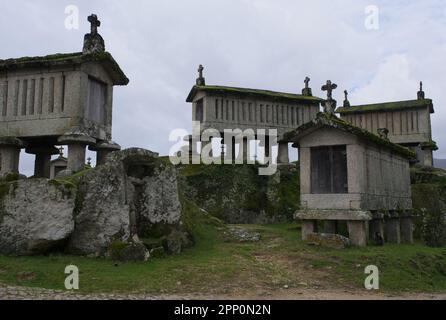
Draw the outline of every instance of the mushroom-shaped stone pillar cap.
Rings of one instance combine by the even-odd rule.
[[[14,137],[0,137],[0,146],[9,146],[13,147],[22,148],[26,147],[27,143],[22,140],[18,138]]]
[[[26,147],[25,152],[29,154],[42,154],[40,153],[47,154],[52,154],[50,155],[60,154],[60,150],[59,149],[52,146],[32,146],[30,147]]]
[[[84,133],[75,133],[73,132],[59,137],[57,141],[58,141],[59,144],[82,144],[91,145],[96,143],[96,139],[93,138]]]
[[[121,150],[121,146],[113,141],[103,141],[93,145],[91,145],[87,148],[91,151],[113,151],[117,151]]]

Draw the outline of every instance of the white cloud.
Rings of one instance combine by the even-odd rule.
[[[1,49],[0,58],[81,51],[83,36],[88,30],[87,15],[97,13],[102,23],[100,31],[105,40],[106,46],[130,78],[129,86],[115,89],[114,139],[124,147],[137,145],[165,154],[169,151],[168,135],[171,130],[178,127],[190,128],[191,108],[184,100],[195,80],[197,67],[201,62],[205,67],[205,76],[208,83],[262,88],[300,93],[305,76],[310,76],[314,94],[321,95],[320,87],[328,78],[337,83],[339,88],[334,94],[341,102],[344,88],[352,92],[351,99],[354,104],[415,98],[419,80],[424,80],[427,96],[433,99],[437,110],[432,119],[435,140],[446,149],[446,130],[442,124],[446,119],[446,113],[442,108],[446,103],[443,85],[446,72],[444,60],[446,53],[446,5],[444,0],[409,1],[405,0],[386,1],[382,0],[372,1],[380,8],[380,30],[370,32],[364,28],[364,8],[372,3],[367,0],[319,0],[307,1],[281,0],[212,0],[164,1],[72,0],[68,3],[56,0],[41,2],[19,0],[3,2],[0,28],[7,31],[0,34]],[[80,10],[80,30],[70,30],[64,28],[66,4],[76,4]],[[446,151],[439,150],[438,156],[446,157]],[[30,166],[33,161],[27,161],[25,166]]]

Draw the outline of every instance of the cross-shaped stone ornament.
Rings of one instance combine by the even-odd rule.
[[[88,16],[88,21],[90,22],[91,26],[91,34],[96,34],[98,33],[97,29],[101,24],[100,19],[99,21],[96,14],[90,14],[92,15]]]
[[[327,100],[333,100],[332,97],[332,91],[337,88],[337,85],[329,80],[327,80],[326,84],[321,87],[323,88],[320,88],[324,91],[327,91]]]

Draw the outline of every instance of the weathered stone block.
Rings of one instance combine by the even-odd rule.
[[[0,184],[0,253],[5,254],[18,255],[45,254],[50,250],[63,244],[71,234],[74,228],[73,214],[75,198],[75,192],[73,188],[60,184],[50,183],[45,179],[26,179],[3,184]]]
[[[401,242],[400,227],[400,219],[395,217],[392,217],[385,220],[385,236],[386,242],[399,244]]]
[[[349,238],[353,246],[366,246],[367,244],[368,233],[367,226],[368,222],[366,221],[360,221],[356,220],[358,221],[348,221],[347,223],[349,235]]]
[[[302,240],[307,240],[308,235],[313,233],[317,232],[317,221],[315,220],[303,220],[301,224],[301,228]]]
[[[327,247],[337,249],[343,249],[350,246],[351,245],[351,241],[347,238],[341,235],[337,234],[315,233],[309,233],[307,236],[306,241],[308,244]]]
[[[401,217],[400,220],[400,228],[401,242],[403,243],[407,243],[412,244],[413,242],[413,224],[412,217]]]

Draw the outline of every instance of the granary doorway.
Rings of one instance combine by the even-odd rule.
[[[337,146],[324,146],[311,148],[311,194],[317,194],[348,193],[347,172],[347,162],[346,145],[339,145]]]

